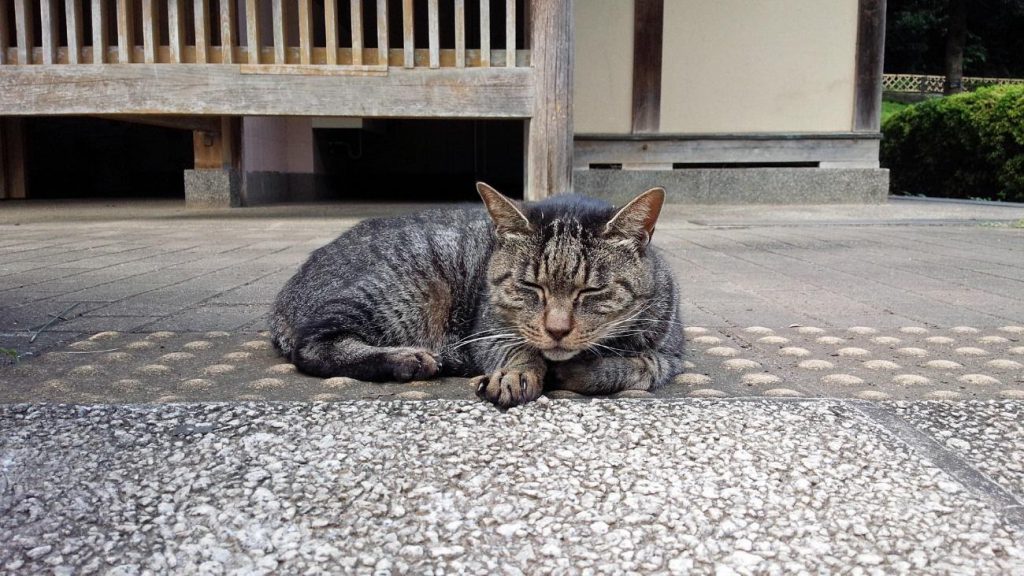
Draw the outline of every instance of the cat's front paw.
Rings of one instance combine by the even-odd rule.
[[[470,382],[475,387],[477,395],[503,408],[524,404],[537,399],[543,391],[543,376],[536,371],[528,369],[504,368],[496,371],[489,375],[484,375],[473,378]]]
[[[440,369],[440,362],[428,351],[423,349],[407,348],[396,350],[387,354],[386,360],[392,371],[394,381],[405,382],[430,378],[436,375]]]

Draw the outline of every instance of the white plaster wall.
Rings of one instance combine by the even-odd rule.
[[[631,124],[633,34],[633,0],[578,0],[574,3],[576,34],[574,84],[574,129],[576,133],[629,133]]]
[[[243,121],[242,134],[242,160],[243,170],[247,172],[270,172],[315,173],[313,147],[312,118],[266,117],[245,117]]]

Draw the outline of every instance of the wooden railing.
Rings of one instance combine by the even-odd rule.
[[[0,65],[135,63],[165,63],[232,64],[278,66],[288,65],[345,67],[351,71],[376,71],[390,66],[442,68],[529,66],[529,51],[516,50],[517,25],[526,19],[517,13],[516,0],[504,0],[504,45],[495,51],[492,47],[491,0],[469,0],[472,10],[467,10],[467,0],[453,0],[444,5],[448,20],[443,21],[440,0],[426,0],[427,26],[427,48],[416,48],[414,0],[375,0],[203,0],[0,0]],[[392,48],[389,41],[389,25],[399,18],[389,19],[389,10],[400,12],[402,46]],[[476,46],[467,45],[467,18],[470,12],[479,18]],[[441,48],[441,32],[454,39],[451,47]],[[42,32],[38,43],[34,37],[36,28]],[[6,19],[13,12],[13,26]],[[13,1],[13,11],[6,8]]]

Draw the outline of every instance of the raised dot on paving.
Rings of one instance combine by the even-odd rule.
[[[745,328],[745,332],[752,334],[759,334],[766,335],[775,333],[773,329],[761,326],[753,326]]]
[[[825,330],[817,327],[807,326],[796,326],[796,331],[801,334],[811,335],[816,334],[821,334],[825,332]]]
[[[148,364],[150,365],[145,365],[137,369],[137,371],[148,375],[161,375],[169,373],[171,370],[168,366],[160,364]]]
[[[784,347],[779,350],[779,354],[784,356],[799,357],[809,356],[811,353],[807,349],[800,347]]]
[[[187,352],[171,352],[173,353],[164,354],[157,359],[163,362],[179,362],[194,359],[195,355],[191,353]]]
[[[99,348],[100,344],[96,342],[88,340],[82,340],[84,341],[79,341],[69,344],[68,347],[74,350],[85,351],[93,350]]]
[[[822,382],[826,384],[849,385],[859,385],[864,383],[862,379],[853,375],[847,374],[831,374],[822,378]]]
[[[125,352],[115,351],[100,356],[99,360],[106,362],[123,362],[127,361],[131,359],[131,355]]]
[[[898,344],[903,341],[899,338],[888,336],[878,336],[870,338],[873,343],[884,345],[893,345]]]
[[[696,366],[693,362],[689,361],[684,361],[683,364],[683,368],[687,370],[692,370],[692,369],[696,368]]]
[[[355,379],[347,377],[332,377],[322,381],[322,385],[329,388],[342,388],[351,386],[359,383],[359,381]]]
[[[234,352],[230,352],[223,355],[222,358],[229,360],[236,361],[248,359],[252,357],[252,353],[245,351],[236,351]]]
[[[865,356],[870,355],[869,351],[865,349],[857,347],[845,347],[837,350],[837,354],[842,357],[861,357]]]
[[[113,386],[117,391],[128,392],[138,390],[142,385],[142,381],[135,379],[120,379],[114,382]]]
[[[683,374],[680,374],[674,377],[673,382],[677,384],[690,386],[697,385],[705,385],[711,383],[712,379],[707,375],[695,373],[687,373]]]
[[[238,401],[247,402],[262,402],[266,400],[264,396],[257,394],[242,394],[234,398]]]
[[[687,395],[690,397],[701,398],[722,398],[728,396],[725,392],[715,389],[698,389],[690,391]]]
[[[319,393],[312,396],[310,400],[317,402],[334,402],[342,400],[343,398],[341,395],[332,393]]]
[[[99,341],[115,339],[120,336],[120,333],[115,331],[103,331],[105,332],[100,332],[90,337],[89,340],[94,341]]]
[[[955,349],[955,352],[959,354],[973,356],[979,356],[988,355],[988,351],[980,348],[974,347],[960,347]]]
[[[213,386],[214,382],[212,380],[199,378],[183,380],[178,387],[187,390],[200,390],[207,389]]]
[[[974,334],[980,331],[976,328],[965,326],[958,326],[951,328],[951,332],[958,334]]]
[[[1024,335],[1024,326],[1014,325],[1004,326],[999,328],[999,330],[1012,334]]]
[[[909,386],[926,385],[931,384],[932,380],[926,377],[914,374],[900,374],[893,377],[893,384]]]
[[[708,332],[706,328],[694,326],[688,326],[683,329],[685,334],[689,335],[704,334]]]
[[[187,350],[206,350],[212,348],[213,344],[211,342],[204,340],[199,340],[195,341],[186,342],[182,347]]]
[[[1022,347],[1012,347],[1007,350],[1008,354],[1019,355],[1024,355],[1024,346],[1020,346]]]
[[[924,367],[933,369],[950,370],[959,369],[963,368],[963,365],[957,362],[949,360],[943,360],[933,360],[925,362],[921,365]]]
[[[162,340],[172,338],[177,335],[173,332],[169,331],[158,331],[148,335],[147,338],[153,340]]]
[[[262,378],[250,382],[250,386],[257,389],[263,389],[278,388],[283,386],[286,384],[283,380],[276,378]]]
[[[225,331],[209,331],[204,334],[204,337],[211,339],[222,338],[230,336],[230,333]]]
[[[743,375],[741,379],[742,383],[749,386],[775,384],[781,382],[781,378],[772,374],[762,373],[749,373]]]
[[[279,374],[289,374],[297,372],[297,369],[295,365],[290,363],[282,363],[271,366],[266,370],[269,372]]]
[[[929,355],[928,351],[922,348],[912,347],[904,347],[896,350],[897,353],[903,356],[916,357],[924,357]]]
[[[1024,400],[1024,390],[1014,389],[1008,389],[1000,391],[999,395],[1004,398],[1018,400]]]
[[[949,390],[939,390],[931,392],[926,395],[926,398],[934,400],[940,400],[944,401],[957,400],[961,399],[962,395],[958,392]]]
[[[891,396],[884,392],[876,390],[863,390],[856,393],[855,397],[865,400],[885,400],[891,398]]]
[[[125,346],[126,349],[135,350],[144,350],[154,348],[156,344],[149,341],[141,340],[134,342],[130,343]]]
[[[926,342],[933,344],[946,345],[950,345],[956,343],[956,339],[944,336],[933,336],[925,339]]]
[[[917,326],[907,326],[903,327],[899,327],[899,331],[903,333],[908,334],[919,335],[926,334],[930,331],[926,328]]]
[[[715,347],[705,350],[705,353],[710,355],[717,356],[734,356],[738,354],[738,352],[735,348],[727,347]]]
[[[986,366],[993,369],[998,370],[1008,371],[1024,369],[1024,364],[1013,360],[1005,359],[996,359],[986,362]]]
[[[171,394],[173,395],[164,395],[159,397],[154,401],[157,403],[173,403],[182,401],[182,398],[179,396]]]
[[[807,370],[828,370],[834,368],[834,364],[826,360],[814,359],[808,359],[810,360],[805,360],[798,363],[798,367]]]
[[[816,342],[823,344],[834,345],[842,344],[846,342],[846,340],[842,338],[833,336],[824,336],[816,338]]]
[[[872,370],[897,370],[901,368],[901,366],[894,362],[886,360],[871,360],[863,362],[863,366]]]
[[[270,342],[263,340],[254,340],[252,341],[248,341],[242,344],[241,347],[250,350],[267,350],[271,348]]]
[[[70,375],[81,377],[86,376],[93,376],[98,374],[102,371],[99,366],[89,364],[85,364],[76,367],[69,371]]]
[[[995,344],[1006,343],[1010,341],[1008,338],[1002,336],[994,335],[988,335],[990,336],[985,336],[978,339],[978,343],[989,344]]]
[[[702,336],[693,337],[692,342],[702,344],[717,344],[722,342],[722,339],[714,336],[709,336],[706,335]]]
[[[757,362],[749,359],[733,358],[734,359],[725,360],[722,364],[726,369],[736,371],[758,369],[761,365]]]
[[[859,326],[854,326],[847,329],[847,331],[854,334],[863,335],[869,335],[878,333],[877,329],[871,327]]]
[[[978,385],[982,386],[991,385],[1001,385],[1001,382],[996,378],[983,374],[966,374],[959,377],[958,380],[963,383],[971,385]]]
[[[773,336],[765,336],[758,339],[757,342],[764,344],[784,344],[790,341],[788,338],[777,336],[771,335]]]
[[[213,364],[215,365],[210,365],[204,368],[203,372],[206,374],[211,375],[223,374],[231,372],[235,370],[235,366],[230,364]]]
[[[796,390],[785,388],[773,388],[775,389],[770,389],[763,392],[763,396],[774,397],[800,397],[804,395]]]

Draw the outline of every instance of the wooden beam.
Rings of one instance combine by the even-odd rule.
[[[83,40],[83,29],[81,0],[66,0],[65,5],[67,36],[67,52],[69,64],[77,64],[81,63],[81,56]]]
[[[211,118],[216,127],[212,130],[195,130],[193,134],[194,156],[194,169],[230,169],[236,167],[238,163],[239,144],[238,139],[238,119],[231,117]]]
[[[17,46],[18,63],[22,65],[28,65],[33,63],[34,27],[32,4],[29,0],[14,0],[15,4],[15,15]]]
[[[132,0],[117,0],[117,23],[118,45],[118,63],[131,63],[134,50],[134,31],[133,4]]]
[[[350,0],[351,35],[352,55],[352,65],[363,65],[363,50],[364,46],[363,35],[363,31],[362,4],[361,0]]]
[[[21,118],[0,118],[0,162],[0,169],[4,174],[0,179],[4,180],[0,188],[0,197],[11,199],[22,199],[27,197],[27,174],[23,122]]]
[[[525,118],[534,115],[535,70],[519,67],[468,71],[452,68],[406,70],[393,68],[384,76],[349,76],[342,82],[331,76],[290,75],[286,83],[274,74],[243,74],[240,67],[193,64],[163,65],[134,64],[129,66],[0,66],[0,109],[11,115],[127,114],[174,115],[260,115],[487,118]],[[565,130],[572,113],[563,107],[572,101],[566,95],[572,79],[562,77],[561,82],[548,81],[561,97],[549,96],[545,108],[546,120],[539,123],[555,142]],[[549,63],[554,68],[564,71],[564,63]]]
[[[185,43],[185,22],[186,14],[184,9],[183,0],[167,0],[168,10],[168,25],[169,35],[168,39],[171,63],[183,63]]]
[[[528,165],[526,199],[536,200],[555,194],[570,193],[572,188],[573,128],[573,100],[572,96],[574,57],[573,0],[530,0],[532,64],[536,79],[534,110],[529,124],[527,158]],[[511,72],[517,69],[505,69]]]
[[[855,76],[855,93],[853,130],[877,132],[880,130],[882,92],[882,81],[886,15],[886,0],[859,0]]]
[[[651,133],[658,132],[660,128],[660,110],[664,16],[664,0],[634,0],[634,29],[632,95],[632,125],[631,129],[633,133]]]
[[[194,9],[193,11],[195,31],[195,61],[198,63],[207,63],[209,59],[211,37],[211,33],[209,17],[209,0],[194,0]]]
[[[106,4],[105,0],[92,0],[92,9],[91,13],[92,25],[92,62],[95,64],[103,64],[106,60],[106,55],[108,43],[107,38],[108,29],[107,22]]]
[[[221,62],[225,64],[230,64],[235,62],[234,51],[235,46],[238,42],[235,2],[229,0],[225,1],[219,1],[221,36]]]
[[[40,5],[40,15],[41,35],[42,57],[43,64],[54,64],[57,60],[57,51],[59,39],[59,14],[57,0],[41,0]]]

